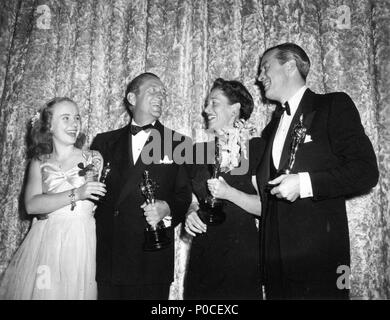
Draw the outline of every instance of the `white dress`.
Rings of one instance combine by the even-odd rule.
[[[49,214],[47,219],[39,220],[34,217],[31,228],[22,244],[12,259],[6,271],[0,287],[0,299],[21,299],[25,300],[38,299],[72,300],[85,299],[97,299],[97,287],[95,279],[96,265],[96,241],[94,211],[95,206],[90,200],[78,201],[73,211],[70,205],[61,208]],[[64,173],[58,166],[44,161],[41,165],[43,192],[48,194],[62,192],[83,185],[86,177],[79,175],[80,168],[76,166]],[[93,157],[91,152],[86,153],[84,165],[91,163],[92,158],[101,157],[95,150]]]

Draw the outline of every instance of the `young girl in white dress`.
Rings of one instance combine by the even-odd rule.
[[[29,150],[32,158],[25,193],[25,204],[27,212],[36,216],[33,220],[31,228],[23,242],[12,259],[4,275],[0,288],[0,299],[97,299],[97,288],[95,280],[96,256],[96,243],[94,209],[95,205],[91,200],[97,200],[105,195],[106,189],[103,183],[97,181],[102,168],[103,160],[98,151],[80,150],[85,138],[81,131],[81,122],[78,107],[70,98],[53,98],[33,119],[31,134],[32,145]]]

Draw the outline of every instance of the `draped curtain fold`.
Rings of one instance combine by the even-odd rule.
[[[119,128],[129,121],[122,102],[126,84],[139,73],[146,71],[157,73],[168,87],[168,103],[162,115],[162,123],[199,141],[207,139],[201,114],[209,87],[216,78],[238,79],[248,87],[255,100],[255,109],[250,121],[257,127],[259,134],[269,120],[274,106],[263,103],[259,90],[255,83],[261,53],[268,47],[287,41],[295,42],[303,47],[311,58],[312,66],[307,85],[317,92],[345,91],[353,98],[360,113],[364,127],[374,146],[380,169],[380,183],[368,194],[348,200],[347,205],[350,233],[352,261],[351,280],[352,297],[370,299],[390,299],[390,209],[390,92],[390,2],[386,0],[371,1],[335,0],[322,1],[312,0],[155,0],[3,0],[0,16],[0,275],[4,270],[27,232],[31,221],[25,212],[22,197],[26,168],[25,145],[26,125],[35,112],[48,100],[55,96],[69,96],[79,104],[88,147],[96,133]],[[175,278],[171,292],[171,299],[181,299],[189,245],[181,240],[177,228]]]

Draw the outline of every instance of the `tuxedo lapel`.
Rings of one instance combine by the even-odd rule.
[[[130,161],[128,151],[127,153],[128,147],[128,126],[126,126],[126,127],[121,130],[123,130],[116,141],[112,141],[112,143],[109,149],[112,155],[113,166],[114,164],[123,174],[123,170],[128,167],[129,161]],[[126,152],[122,151],[126,150]]]
[[[131,140],[129,143],[129,126],[126,126],[123,130],[118,139],[119,140],[113,141],[113,142],[110,148],[112,154],[112,158],[113,166],[117,168],[117,169],[120,174],[119,182],[121,191],[123,189],[123,185],[125,184],[130,171],[132,160],[129,160],[132,158],[132,154],[129,154],[129,145],[131,151]]]
[[[258,182],[261,193],[264,189],[264,186],[267,184],[271,177],[270,176],[270,166],[272,159],[272,148],[274,140],[280,121],[280,115],[274,115],[273,119],[272,117],[271,132],[272,132],[268,139],[267,144],[263,158],[263,160],[259,168],[259,176],[260,180]]]
[[[113,146],[113,157],[114,163],[117,168],[118,172],[120,173],[119,186],[120,193],[118,197],[117,204],[129,191],[130,193],[128,181],[133,179],[135,173],[133,160],[132,147],[132,140],[130,134],[130,130],[129,125],[124,128],[122,133],[118,139]]]
[[[306,128],[310,128],[315,112],[313,110],[315,103],[315,94],[309,89],[307,89],[302,97],[302,98],[291,123],[284,143],[278,170],[286,169],[287,168],[291,150],[292,136],[293,128],[299,121],[301,114],[303,115],[303,123]]]
[[[129,162],[127,163],[131,166],[130,167],[134,166],[133,154],[132,147],[132,136],[129,131],[128,138],[128,156]]]

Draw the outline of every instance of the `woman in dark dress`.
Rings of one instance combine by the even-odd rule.
[[[264,150],[264,141],[259,138],[251,138],[253,130],[246,121],[250,117],[254,106],[252,97],[244,85],[237,81],[226,81],[218,78],[214,83],[207,101],[207,106],[204,112],[208,129],[215,132],[219,139],[219,147],[222,151],[221,172],[219,179],[211,179],[214,147],[214,142],[195,145],[194,155],[196,156],[191,172],[194,200],[188,211],[185,224],[185,230],[187,234],[193,237],[185,282],[184,293],[184,299],[261,299],[259,255],[259,241],[257,225],[256,221],[261,213],[261,205],[254,176]],[[223,211],[226,215],[226,219],[222,224],[215,226],[207,226],[200,218],[198,212],[199,206],[209,194],[224,201]]]

